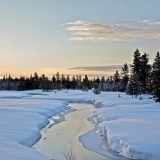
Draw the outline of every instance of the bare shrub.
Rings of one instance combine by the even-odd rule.
[[[68,148],[64,146],[63,152],[60,153],[65,157],[66,160],[76,160],[76,156],[72,145],[71,144],[70,140],[69,142],[69,146],[70,144],[69,148]]]
[[[61,153],[64,157],[66,160],[78,160],[78,157],[76,157],[76,154],[75,154],[73,146],[72,147],[71,143],[68,144],[70,144],[68,148],[67,149],[66,145]],[[83,157],[84,158],[80,160],[87,160],[87,158],[84,154]],[[91,156],[90,160],[96,160]]]

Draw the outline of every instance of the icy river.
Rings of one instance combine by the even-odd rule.
[[[50,124],[45,127],[41,132],[42,136],[42,138],[31,147],[34,148],[34,149],[52,159],[57,160],[66,160],[63,154],[71,150],[73,146],[73,151],[76,157],[77,157],[76,160],[105,160],[122,159],[111,153],[108,151],[107,153],[107,148],[102,142],[103,137],[100,136],[96,134],[95,125],[90,121],[87,120],[96,109],[93,105],[90,104],[72,103],[69,105],[73,108],[68,110],[67,110],[60,114],[52,117],[50,120]]]

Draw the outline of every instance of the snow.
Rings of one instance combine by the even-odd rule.
[[[84,135],[80,137],[80,141],[83,143],[84,147],[91,151],[93,151],[100,154],[105,156],[108,157],[115,159],[117,159],[117,157],[113,156],[110,152],[106,152],[106,151],[100,148],[100,146],[103,140],[103,137],[99,136],[100,135],[96,133],[97,126],[96,128]],[[91,143],[88,143],[89,142]]]
[[[101,127],[101,133],[107,136],[108,140],[109,148],[115,151],[119,152],[119,154],[129,158],[138,159],[160,159],[160,130],[159,128],[160,124],[160,107],[159,103],[156,103],[151,100],[147,99],[147,97],[143,97],[143,100],[133,99],[125,95],[122,95],[123,98],[119,98],[118,102],[113,101],[112,96],[108,97],[107,100],[108,105],[105,103],[104,107],[98,110],[94,115],[101,122],[103,122],[98,125]]]
[[[103,92],[99,95],[94,95],[91,91],[87,92],[79,91],[73,91],[69,90],[67,94],[65,91],[53,92],[42,92],[38,89],[33,91],[24,91],[20,92],[14,91],[0,91],[0,159],[11,160],[9,159],[16,160],[24,159],[31,160],[49,160],[47,157],[30,148],[35,141],[41,137],[40,130],[49,123],[49,117],[54,116],[57,120],[56,114],[63,112],[67,109],[68,102],[74,102],[78,103],[85,102],[91,103],[99,108],[93,115],[99,125],[100,129],[99,134],[107,136],[108,140],[109,148],[120,153],[118,154],[135,159],[156,160],[160,159],[160,113],[160,104],[153,101],[146,96],[143,96],[143,100],[139,100],[138,98],[132,98],[124,93],[112,92]],[[95,136],[92,132],[87,134],[92,137],[91,135]],[[119,93],[122,97],[117,97]],[[84,145],[88,146],[87,141]]]
[[[43,127],[49,122],[48,118],[51,116],[56,114],[62,111],[67,108],[67,103],[65,103],[61,101],[52,100],[48,101],[48,100],[21,99],[17,99],[18,96],[18,98],[27,97],[25,93],[8,92],[8,96],[7,97],[7,92],[1,92],[0,96],[4,98],[0,98],[0,133],[0,159],[10,160],[10,159],[14,160],[14,159],[18,160],[23,158],[26,159],[31,159],[36,160],[34,159],[43,160],[47,160],[48,158],[28,147],[32,147],[31,146],[35,141],[41,137],[39,130]]]

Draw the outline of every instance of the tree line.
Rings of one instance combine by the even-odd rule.
[[[44,91],[49,91],[67,89],[80,90],[87,91],[93,89],[94,94],[99,94],[103,91],[114,91],[125,92],[129,95],[137,97],[139,94],[141,99],[141,94],[147,94],[152,95],[156,102],[160,102],[160,55],[158,51],[156,55],[153,64],[149,64],[149,54],[141,54],[137,48],[133,55],[133,62],[130,66],[131,70],[130,71],[128,66],[126,62],[119,73],[117,69],[113,75],[106,78],[103,75],[101,78],[97,77],[98,78],[89,79],[87,75],[84,76],[83,79],[81,75],[72,76],[61,74],[58,72],[49,79],[46,75],[42,74],[40,77],[36,72],[29,77],[22,76],[14,78],[9,74],[9,76],[4,76],[0,83],[0,90],[16,90],[20,91],[25,90],[42,89]]]
[[[154,60],[153,64],[149,64],[149,54],[143,53],[145,54],[141,54],[138,49],[134,52],[133,59],[133,63],[131,66],[131,73],[129,77],[129,80],[126,87],[126,93],[132,96],[133,98],[133,96],[137,97],[139,94],[141,100],[141,94],[148,94],[154,96],[152,97],[156,102],[160,102],[160,54],[158,51],[157,53]]]

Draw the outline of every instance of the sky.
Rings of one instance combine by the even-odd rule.
[[[86,74],[92,77],[100,76],[104,76],[106,77],[113,74],[116,70],[120,70],[124,63],[132,64],[133,54],[137,47],[143,55],[145,52],[150,55],[150,63],[152,63],[157,51],[160,51],[160,1],[158,0],[13,0],[0,0],[0,76],[10,73],[13,77],[23,75],[28,76],[36,71],[39,75],[43,73],[49,77],[53,75],[58,71],[65,74],[74,75],[81,74],[82,76]]]

